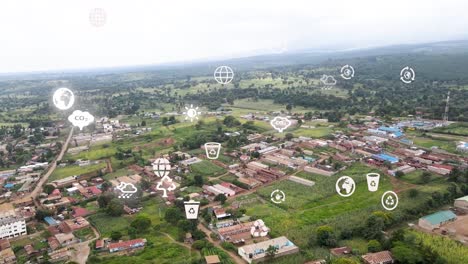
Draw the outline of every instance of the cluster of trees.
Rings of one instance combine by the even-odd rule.
[[[127,205],[132,208],[135,208],[139,206],[139,198],[142,197],[142,193],[141,188],[137,188],[137,192],[133,194],[131,199],[126,199],[125,202],[117,197],[116,194],[110,191],[106,191],[97,198],[99,208],[105,212],[109,215],[115,217],[120,216],[125,213],[124,206]],[[107,184],[106,186],[107,190],[109,188]]]
[[[119,160],[129,160],[127,159],[133,158],[133,163],[137,164],[141,166],[145,166],[148,165],[148,161],[147,160],[143,158],[143,154],[141,150],[139,151],[133,151],[130,149],[124,149],[120,147],[117,147],[117,150],[115,154],[115,158]]]
[[[368,239],[367,250],[369,252],[378,252],[384,250],[390,250],[396,260],[400,263],[414,264],[433,263],[442,264],[449,263],[445,258],[441,256],[432,248],[420,242],[418,242],[415,235],[402,229],[398,229],[392,233],[390,237],[384,237],[382,232],[381,227],[385,225],[385,216],[380,211],[378,214],[374,214],[368,219],[366,224],[370,231],[363,235]],[[325,225],[326,226],[321,226],[316,229],[316,237],[310,243],[321,246],[330,247],[334,247],[338,245],[337,241],[338,238],[333,228]],[[330,260],[330,263],[346,264],[347,263],[352,264],[361,262],[351,258],[343,258],[339,259]],[[353,255],[358,256],[363,252],[359,252],[355,249],[353,249]],[[370,225],[377,225],[378,227],[374,228]]]
[[[170,224],[177,227],[182,230],[181,235],[179,238],[180,241],[183,241],[185,232],[188,232],[192,234],[192,238],[196,241],[199,240],[203,240],[206,238],[206,234],[197,228],[198,220],[189,220],[185,218],[184,201],[177,201],[174,206],[167,208],[164,217],[165,221]],[[188,200],[187,198],[183,200]],[[200,243],[202,242],[197,242]]]
[[[226,142],[226,146],[229,148],[236,148],[248,142],[245,131],[246,132],[250,129],[248,128],[254,127],[253,123],[241,124],[239,120],[232,116],[226,116],[221,125],[220,123],[216,124],[216,130],[213,130],[213,126],[205,124],[202,120],[198,121],[195,127],[196,131],[190,135],[182,142],[182,146],[188,149],[196,149],[198,148],[207,142],[217,142],[219,143]],[[242,129],[242,134],[234,136],[230,136],[226,135],[227,130],[223,126],[223,125],[229,128],[235,128]]]
[[[410,232],[406,232],[402,229],[400,229],[395,231],[392,235],[390,239],[387,243],[390,247],[393,257],[400,263],[416,264],[425,263],[441,264],[445,264],[449,263],[445,258],[439,255],[436,251],[429,247],[417,241],[416,236]]]

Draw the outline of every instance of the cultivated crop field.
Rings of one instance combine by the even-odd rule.
[[[354,224],[360,223],[371,213],[375,211],[385,211],[381,204],[381,197],[384,192],[395,189],[391,182],[389,177],[376,170],[359,163],[355,164],[343,171],[330,177],[301,172],[296,175],[316,182],[315,186],[309,187],[290,181],[284,181],[259,189],[256,193],[266,202],[247,206],[247,214],[263,219],[271,229],[273,235],[285,234],[295,243],[301,246],[306,245],[316,227],[326,223],[338,230],[343,230],[352,228]],[[399,199],[399,206],[392,213],[398,214],[402,210],[416,207],[426,202],[427,197],[430,197],[431,193],[445,188],[445,186],[436,181],[425,185],[417,185],[413,186],[420,191],[420,196],[409,198],[407,189],[398,193]],[[356,189],[353,195],[349,197],[340,197],[335,190],[335,183],[338,178],[344,175],[352,177],[356,183]],[[381,176],[378,192],[369,192],[367,188],[366,175],[370,172],[379,172]],[[271,192],[277,189],[282,190],[286,196],[286,201],[278,205],[271,202],[270,197]],[[398,186],[407,186],[403,181]]]

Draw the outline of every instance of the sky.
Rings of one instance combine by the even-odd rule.
[[[0,73],[59,70],[154,64],[212,59],[224,59],[271,53],[293,52],[299,50],[336,50],[364,48],[397,44],[405,44],[452,40],[467,39],[468,17],[468,0],[352,0],[237,0],[233,1],[221,0],[0,0]],[[100,28],[90,24],[89,14],[96,8],[100,8],[106,12],[106,24]]]

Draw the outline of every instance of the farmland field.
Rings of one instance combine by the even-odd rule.
[[[187,259],[199,259],[199,254],[195,251],[191,251],[175,243],[166,236],[169,235],[173,238],[177,239],[180,234],[177,228],[161,221],[164,214],[165,207],[159,199],[152,199],[147,201],[143,202],[144,209],[136,215],[128,216],[113,217],[101,212],[93,215],[89,217],[90,222],[98,229],[102,237],[109,237],[113,231],[119,231],[125,236],[121,239],[131,239],[126,235],[130,223],[139,215],[149,217],[153,226],[157,226],[158,228],[152,228],[143,236],[148,240],[149,244],[144,250],[138,252],[131,257],[125,257],[119,256],[91,258],[89,263],[140,263],[151,260],[155,263],[165,263],[169,264],[176,263],[185,264]],[[164,233],[160,232],[164,229]]]
[[[62,179],[71,176],[83,174],[99,170],[106,167],[106,163],[105,162],[101,162],[101,163],[81,167],[77,165],[71,165],[64,167],[60,167],[55,170],[50,176],[48,180],[50,182],[54,181],[55,180]]]
[[[356,163],[342,172],[330,177],[301,172],[295,175],[315,181],[315,185],[311,187],[288,181],[279,182],[267,187],[261,188],[256,193],[266,202],[249,205],[246,213],[262,219],[272,229],[271,234],[286,234],[292,241],[301,246],[306,246],[315,228],[323,223],[333,226],[337,230],[345,230],[353,227],[353,223],[359,223],[372,212],[384,210],[381,204],[381,195],[386,191],[395,190],[390,181],[389,177],[380,172],[381,177],[378,191],[373,193],[368,191],[365,175],[370,172],[378,172],[378,170],[369,168],[362,164]],[[353,195],[345,198],[336,194],[335,187],[336,180],[343,175],[351,176],[357,184],[356,189]],[[391,213],[397,214],[401,210],[416,207],[426,201],[426,196],[422,194],[415,198],[409,199],[406,190],[399,194],[399,207]],[[423,193],[430,195],[433,191],[442,189],[446,187],[436,181],[426,186],[414,186]],[[277,189],[282,190],[286,196],[286,201],[282,204],[277,205],[270,201],[270,193]]]
[[[218,166],[209,161],[204,160],[204,161],[194,164],[190,166],[193,174],[197,174],[205,176],[213,176],[220,175],[226,172],[227,171],[223,168]]]

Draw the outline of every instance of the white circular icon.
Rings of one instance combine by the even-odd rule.
[[[400,73],[400,80],[405,83],[408,84],[414,81],[415,79],[415,72],[411,67],[407,66],[403,68]]]
[[[159,177],[161,178],[169,175],[169,174],[171,170],[171,166],[170,161],[164,158],[157,158],[152,164],[154,173]]]
[[[381,202],[382,206],[387,210],[391,211],[395,209],[398,205],[398,197],[396,193],[392,191],[387,191],[382,195]]]
[[[104,9],[100,8],[94,8],[96,9],[92,9],[89,14],[89,20],[91,25],[95,27],[101,27],[105,25],[106,24],[107,16],[107,15]]]
[[[198,106],[194,107],[193,105],[190,105],[190,107],[185,106],[186,111],[182,113],[186,116],[185,119],[186,120],[190,120],[192,123],[194,120],[198,120],[198,116],[202,113],[198,111],[199,107]]]
[[[75,99],[73,92],[70,89],[66,88],[60,88],[54,92],[53,98],[53,102],[56,107],[61,110],[67,110],[71,108],[73,106]]]
[[[229,83],[233,80],[234,76],[234,73],[232,69],[228,66],[220,66],[215,70],[214,75],[214,77],[217,82],[224,85]]]
[[[286,197],[284,192],[280,190],[276,189],[278,190],[274,190],[271,194],[271,201],[274,203],[279,204],[283,202],[285,202],[285,197]]]
[[[354,192],[356,188],[355,182],[354,181],[351,177],[347,176],[341,176],[336,182],[336,183],[335,187],[338,194],[343,197],[347,197],[351,196]]]
[[[354,77],[354,69],[353,67],[349,65],[346,65],[342,67],[340,71],[341,75],[342,78],[348,80]]]

